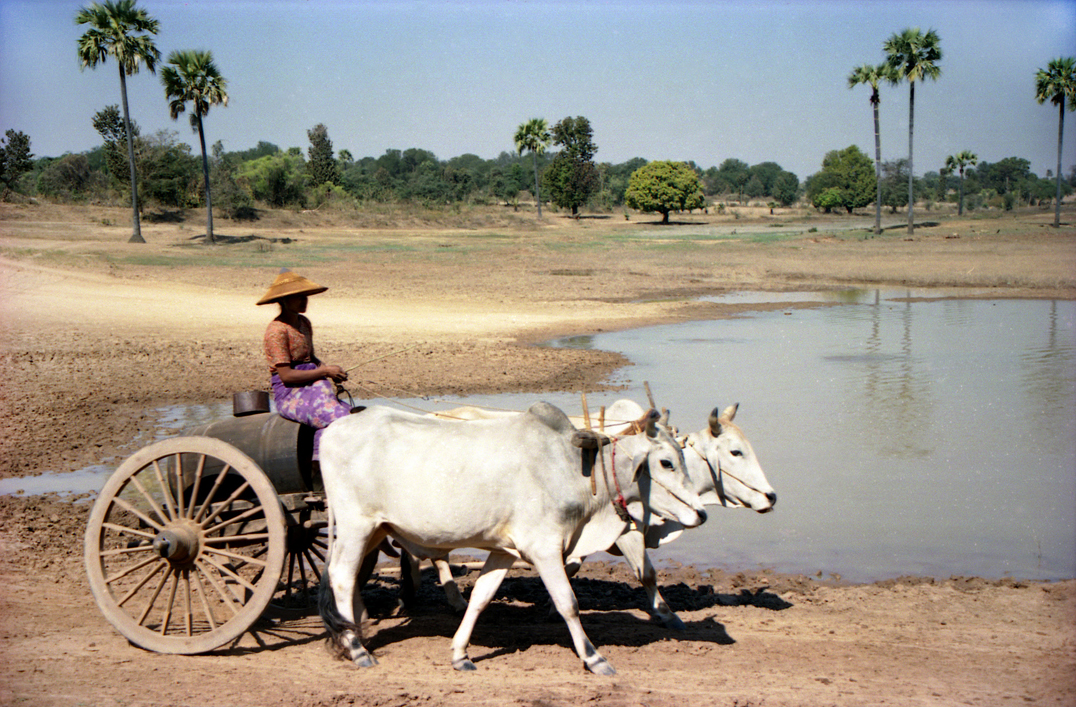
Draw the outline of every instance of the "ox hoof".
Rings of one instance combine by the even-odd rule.
[[[359,668],[370,668],[378,665],[378,660],[371,654],[367,652],[363,654],[355,656],[352,661],[355,666]]]
[[[467,672],[475,671],[478,669],[469,658],[465,657],[453,661],[453,668],[458,671]]]
[[[616,671],[609,662],[600,657],[592,663],[587,664],[587,668],[591,673],[603,676],[611,676],[616,675]]]
[[[686,631],[686,626],[682,620],[675,614],[671,614],[667,616],[658,616],[657,618],[667,629],[678,631]]]

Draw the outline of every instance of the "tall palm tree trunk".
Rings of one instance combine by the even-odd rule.
[[[873,103],[875,150],[876,154],[875,161],[876,180],[875,221],[875,226],[874,230],[876,235],[881,235],[881,172],[880,168],[881,160],[879,119],[878,101],[876,99]]]
[[[535,181],[535,194],[537,206],[537,215],[539,219],[542,216],[541,209],[541,203],[539,181],[537,162],[537,153],[532,151],[533,162]]]
[[[1065,104],[1063,100],[1059,105],[1058,152],[1056,178],[1057,182],[1055,200],[1055,215],[1054,228],[1060,228],[1060,208],[1062,196],[1062,191],[1061,186],[1063,122]]]
[[[207,229],[206,234],[207,242],[211,244],[215,243],[213,231],[213,222],[209,171],[205,141],[201,116],[197,115],[197,122],[202,158],[203,173],[205,185],[205,192],[207,215]]]
[[[964,200],[964,169],[962,166],[959,171],[960,173],[959,201],[958,202],[958,216],[962,216],[963,212]]]
[[[122,63],[118,60],[123,111],[127,142],[130,171],[130,180],[132,199],[133,221],[133,233],[128,242],[137,243],[146,243],[140,232],[140,223],[138,203],[136,170],[132,131],[129,117],[128,102],[124,69]]]
[[[909,171],[908,184],[908,195],[909,199],[908,208],[908,235],[913,235],[914,231],[914,219],[913,215],[914,205],[914,196],[913,181],[914,177],[913,160],[914,111],[915,82],[913,80],[910,84],[909,125],[909,148],[908,167]]]

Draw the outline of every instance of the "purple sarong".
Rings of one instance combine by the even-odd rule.
[[[271,385],[275,404],[278,414],[285,418],[316,428],[313,444],[313,461],[319,460],[319,448],[321,432],[333,421],[350,413],[350,407],[339,400],[336,396],[334,383],[329,379],[325,378],[304,386],[289,387],[283,384],[278,375],[272,374]],[[316,363],[301,363],[293,366],[293,370],[312,370],[318,368]]]

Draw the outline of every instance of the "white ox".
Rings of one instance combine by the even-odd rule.
[[[705,505],[748,508],[765,514],[773,509],[777,496],[766,478],[753,448],[741,429],[733,423],[739,405],[733,405],[720,412],[717,407],[711,412],[705,428],[678,438],[683,449],[690,483]],[[684,623],[670,608],[658,590],[656,573],[647,553],[647,548],[656,548],[679,537],[685,526],[674,521],[652,518],[647,522],[630,525],[607,551],[624,557],[647,592],[649,611],[668,627],[683,630]],[[618,400],[605,411],[605,433],[615,436],[630,431],[634,421],[646,413],[643,408],[632,400]],[[467,603],[462,597],[452,576],[446,555],[427,554],[433,561],[450,604],[459,611],[466,610]],[[472,420],[500,418],[516,414],[464,406],[432,414],[449,420]],[[570,577],[578,571],[583,555],[574,555],[569,560],[566,570]],[[416,563],[411,565],[412,582],[417,584],[418,568]],[[675,433],[664,416],[660,426],[670,433]],[[578,428],[584,419],[573,416],[572,421]]]
[[[490,550],[452,643],[452,665],[459,670],[475,669],[466,652],[474,625],[517,557],[533,564],[570,631],[577,654],[591,672],[608,675],[616,673],[585,635],[564,565],[567,557],[582,556],[610,547],[626,528],[628,514],[638,522],[654,514],[691,528],[706,518],[699,496],[687,486],[682,451],[656,430],[657,413],[651,411],[645,421],[646,434],[627,435],[604,447],[591,435],[577,431],[560,409],[539,402],[522,414],[464,425],[379,407],[340,419],[328,427],[321,441],[321,468],[331,519],[337,527],[322,585],[321,614],[334,645],[360,667],[377,664],[363,644],[361,626],[367,617],[355,578],[362,559],[389,535],[412,554],[429,555],[465,547]],[[592,464],[582,448],[588,440],[598,446]]]

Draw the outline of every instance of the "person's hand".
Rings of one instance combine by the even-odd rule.
[[[339,366],[335,365],[323,365],[322,367],[326,377],[334,382],[339,383],[347,380],[348,378],[347,372]]]

